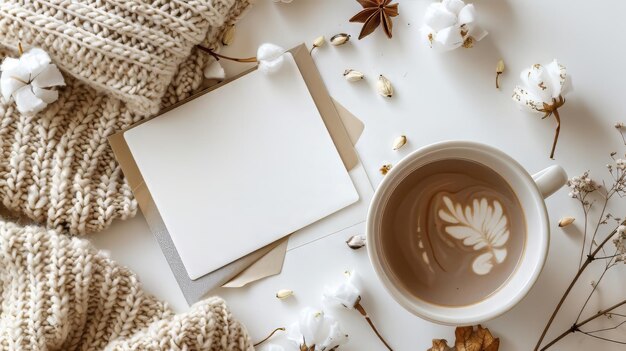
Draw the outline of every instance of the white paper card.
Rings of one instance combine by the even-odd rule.
[[[287,52],[284,65],[279,72],[269,75],[255,71],[126,132],[124,137],[150,191],[190,278],[196,279],[272,242],[358,201],[358,195],[291,54]]]

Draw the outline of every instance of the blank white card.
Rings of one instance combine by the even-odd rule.
[[[346,170],[291,54],[286,53],[284,66],[276,73],[269,75],[255,71],[134,128],[124,133],[126,141],[167,228],[190,278],[196,279],[345,207],[357,201],[358,195]]]

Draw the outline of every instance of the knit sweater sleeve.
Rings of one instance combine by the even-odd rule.
[[[47,51],[58,66],[66,73],[99,91],[104,92],[125,102],[132,111],[146,113],[156,113],[166,92],[180,64],[186,60],[194,46],[204,40],[210,28],[221,28],[236,0],[148,0],[144,1],[100,0],[67,1],[63,0],[0,0],[0,44],[8,48],[16,49],[19,42],[27,47],[38,46]]]
[[[127,269],[97,251],[85,240],[60,235],[53,231],[31,226],[23,227],[10,223],[0,222],[0,350],[169,350],[252,351],[253,347],[244,327],[232,317],[224,301],[217,297],[208,298],[192,306],[187,313],[176,314],[164,303],[144,291],[136,276]]]

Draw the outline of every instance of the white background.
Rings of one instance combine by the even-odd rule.
[[[346,32],[353,36],[349,44],[338,47],[324,46],[313,53],[330,94],[367,125],[357,148],[374,187],[381,181],[377,169],[385,162],[394,163],[412,150],[437,141],[452,139],[467,139],[491,144],[510,154],[532,173],[556,163],[564,167],[570,176],[589,170],[598,179],[608,176],[605,167],[610,151],[626,151],[613,125],[616,120],[626,121],[624,92],[620,81],[626,77],[624,41],[626,2],[606,1],[477,0],[475,4],[482,24],[491,33],[473,48],[444,53],[433,52],[418,38],[424,12],[430,1],[400,0],[399,16],[394,19],[394,38],[389,41],[380,29],[361,41],[356,40],[361,25],[347,22],[361,7],[355,0],[295,0],[290,4],[276,4],[268,0],[260,0],[238,25],[234,43],[221,52],[232,56],[251,57],[260,43],[272,42],[287,48],[305,42],[309,45],[316,36]],[[502,341],[501,351],[532,349],[558,299],[577,269],[581,236],[582,220],[579,203],[567,197],[567,190],[563,189],[547,200],[552,226],[552,241],[546,266],[538,282],[526,299],[504,316],[486,324]],[[188,308],[163,255],[140,214],[136,219],[116,223],[107,231],[89,237],[97,246],[111,251],[112,257],[129,266],[140,276],[147,290],[168,301],[180,312]],[[563,123],[555,161],[548,158],[555,125],[553,119],[541,120],[539,116],[522,113],[510,98],[521,70],[535,63],[547,63],[555,58],[566,66],[574,87],[560,111]],[[368,294],[367,306],[375,320],[396,350],[427,350],[432,338],[452,338],[453,328],[435,326],[405,313],[376,287],[376,294]],[[626,270],[621,265],[609,273],[586,312],[593,313],[626,297]],[[548,336],[557,334],[571,325],[597,274],[590,270],[580,281]],[[381,350],[366,325],[356,317],[346,321],[353,343],[344,350]],[[580,334],[571,335],[555,346],[554,350],[590,349],[619,350],[625,346],[602,343]],[[376,96],[374,78],[383,73],[393,84],[396,93],[391,100]],[[251,321],[247,311],[245,318],[255,340],[263,336],[255,330],[270,330],[267,315],[260,312]],[[327,284],[319,276],[336,277],[343,267],[321,264],[309,284]],[[366,74],[366,81],[351,84],[343,79],[342,72],[349,67]],[[339,238],[316,245],[321,260],[341,244]],[[501,79],[501,91],[494,88],[495,66],[500,57],[506,62],[506,70]],[[391,151],[391,142],[399,134],[408,135],[409,143],[399,152]],[[555,224],[562,216],[575,216],[578,220],[565,231]],[[281,306],[282,310],[292,311],[294,321],[300,307],[317,302],[299,301],[292,306]],[[370,271],[363,251],[354,261],[358,271]],[[227,76],[233,75],[247,67],[241,64],[227,64]],[[612,206],[616,215],[624,214],[626,207],[620,199]],[[625,326],[606,336],[626,340]],[[247,299],[266,299],[251,292]]]

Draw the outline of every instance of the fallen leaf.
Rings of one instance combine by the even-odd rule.
[[[428,351],[454,351],[455,349],[447,345],[447,341],[444,339],[433,339],[432,342],[432,347],[427,350]]]
[[[455,346],[453,347],[448,346],[446,339],[433,339],[432,342],[433,346],[427,351],[498,351],[499,347],[499,338],[494,338],[493,336],[487,328],[483,328],[480,324],[476,326],[457,327],[455,331]]]
[[[488,329],[478,325],[475,330],[473,326],[463,327],[457,327],[455,334],[456,338],[455,345],[456,351],[498,351],[499,347],[499,338],[494,338]]]

